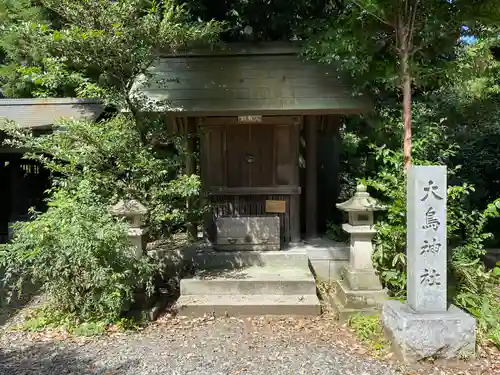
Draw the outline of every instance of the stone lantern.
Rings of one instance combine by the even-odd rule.
[[[147,240],[147,233],[149,232],[149,228],[145,226],[145,218],[148,212],[147,208],[145,207],[139,202],[135,200],[121,200],[111,208],[110,212],[117,217],[123,218],[129,223],[128,237],[134,246],[136,256],[138,257],[142,256],[145,252]]]
[[[375,233],[374,224],[374,212],[385,208],[374,198],[369,195],[366,186],[361,184],[357,186],[356,192],[352,198],[345,202],[337,204],[337,208],[348,213],[348,223],[342,225],[343,230],[350,234],[350,260],[349,267],[353,270],[372,270],[373,268],[371,257],[373,252],[372,240]]]
[[[350,246],[349,263],[344,272],[343,280],[337,281],[336,293],[333,297],[335,301],[334,307],[338,310],[341,319],[346,318],[355,313],[364,312],[372,312],[387,295],[383,289],[373,267],[372,261],[373,247],[372,243],[373,237],[376,232],[374,225],[374,212],[385,209],[380,203],[367,192],[367,187],[361,184],[357,186],[355,195],[346,202],[337,204],[337,208],[348,213],[348,222],[342,225],[343,230],[350,234]]]

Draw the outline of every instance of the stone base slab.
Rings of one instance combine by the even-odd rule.
[[[195,250],[186,261],[197,269],[206,270],[212,269],[215,270],[226,270],[239,269],[254,266],[262,266],[275,265],[283,268],[294,267],[308,267],[308,257],[306,252],[299,249],[276,251],[232,251],[224,252],[216,251],[210,248]]]
[[[243,251],[280,251],[280,243],[252,244],[241,243],[241,244],[214,244],[214,250],[224,252],[232,251],[236,252]]]
[[[344,274],[344,279],[347,284],[351,289],[356,290],[381,290],[382,288],[379,278],[376,274],[374,270],[356,270],[346,267]]]
[[[338,297],[335,293],[331,293],[328,297],[328,301],[329,305],[333,311],[337,315],[340,322],[345,322],[349,320],[352,316],[360,314],[363,315],[376,315],[380,314],[380,310],[373,306],[367,306],[363,308],[352,308],[344,306]]]
[[[334,282],[341,279],[343,274],[344,270],[348,263],[348,261],[322,260],[316,260],[310,259],[309,264],[312,271],[317,281],[329,283]]]
[[[387,294],[385,290],[353,290],[347,285],[342,281],[336,281],[336,294],[340,302],[344,307],[349,308],[355,309],[374,308],[381,309],[383,302],[388,298]]]
[[[408,362],[413,362],[428,358],[442,359],[465,358],[474,357],[476,341],[476,322],[474,318],[453,305],[449,307],[448,311],[443,313],[419,314],[414,311],[406,304],[399,301],[387,301],[384,305],[382,311],[382,320],[386,333],[392,341],[395,352],[402,359]]]
[[[340,279],[345,267],[349,264],[349,246],[344,243],[339,243],[323,238],[316,239],[308,240],[307,243],[301,245],[300,248],[306,251],[309,261],[310,267],[318,281],[327,282],[333,282]]]

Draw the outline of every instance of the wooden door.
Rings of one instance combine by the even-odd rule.
[[[226,161],[225,169],[223,166],[223,173],[225,178],[225,182],[224,186],[232,188],[233,187],[242,187],[251,186],[250,174],[251,175],[250,169],[251,165],[248,161],[251,156],[251,141],[249,136],[251,127],[248,123],[236,126],[224,126],[225,138],[225,143],[223,146],[223,156]]]
[[[201,145],[201,157],[202,177],[205,188],[210,189],[279,187],[291,187],[299,185],[298,170],[298,125],[286,121],[270,123],[248,124],[235,124],[221,119],[219,124],[208,124],[201,127],[202,140]]]
[[[248,136],[249,140],[248,157],[252,158],[251,162],[247,162],[249,170],[249,186],[259,187],[272,186],[277,185],[274,178],[275,168],[275,156],[278,151],[275,147],[274,136],[275,138],[275,125],[263,124],[252,124],[250,127]],[[232,157],[229,153],[226,157]]]

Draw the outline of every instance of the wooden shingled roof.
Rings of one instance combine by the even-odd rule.
[[[103,112],[105,107],[96,100],[88,99],[62,98],[33,98],[31,99],[0,99],[0,122],[7,120],[13,121],[23,128],[46,128],[50,127],[58,121],[65,118],[96,120]]]
[[[177,112],[182,115],[211,116],[246,114],[307,114],[360,113],[371,109],[371,104],[366,98],[352,96],[350,87],[333,67],[305,60],[298,55],[299,49],[293,44],[262,43],[258,45],[227,44],[223,49],[205,51],[194,51],[160,57],[150,69],[148,76],[140,77],[132,90],[132,95],[139,94],[147,98],[150,103],[157,103],[152,107],[154,111]]]

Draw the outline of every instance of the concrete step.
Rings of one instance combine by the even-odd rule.
[[[198,251],[192,257],[192,262],[195,267],[199,269],[233,269],[254,266],[275,265],[279,265],[283,267],[298,266],[308,266],[308,256],[306,251],[300,249],[277,251],[226,251],[222,252],[207,248]]]
[[[176,304],[179,315],[184,316],[198,317],[207,314],[213,314],[216,316],[252,316],[275,315],[315,316],[320,314],[320,304],[316,295],[208,295],[185,295],[180,297]]]
[[[207,270],[198,272],[194,277],[182,279],[180,283],[180,292],[181,296],[188,295],[302,295],[316,295],[316,284],[313,275],[307,267],[302,267],[292,266],[288,267],[267,265],[265,266],[255,266],[242,269],[238,269],[219,271]]]

